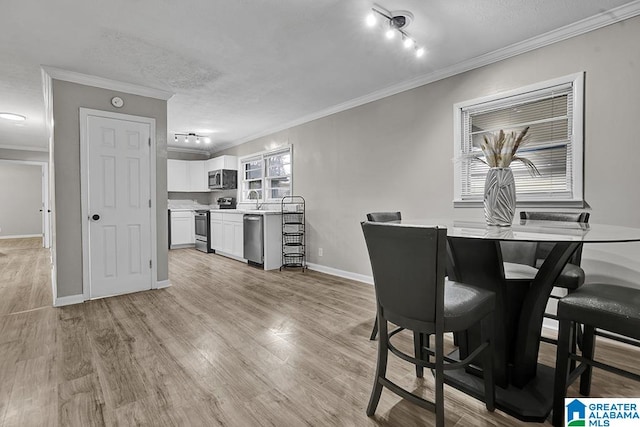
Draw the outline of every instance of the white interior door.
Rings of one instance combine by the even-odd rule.
[[[95,298],[150,289],[152,284],[151,243],[150,124],[133,120],[86,115],[86,176],[88,180],[87,206],[88,236],[89,298]]]

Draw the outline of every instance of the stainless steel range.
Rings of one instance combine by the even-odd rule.
[[[211,248],[210,210],[195,210],[195,248],[200,251],[209,253],[214,251]]]

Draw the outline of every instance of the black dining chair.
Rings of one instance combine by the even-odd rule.
[[[487,410],[493,411],[495,406],[495,389],[493,377],[493,314],[495,306],[495,294],[488,290],[450,281],[445,287],[445,272],[447,261],[447,229],[433,227],[415,227],[389,223],[362,222],[362,227],[369,254],[375,286],[380,337],[379,338],[377,364],[374,385],[366,413],[369,417],[374,414],[384,387],[415,404],[436,412],[436,426],[444,427],[444,370],[467,368],[475,360],[482,368],[485,392],[484,399]],[[433,369],[435,377],[435,402],[427,400],[401,387],[386,377],[387,361],[389,351],[400,358],[417,366]],[[479,345],[462,361],[449,358],[444,355],[444,333],[462,331],[479,324],[482,332]],[[401,351],[392,344],[390,339],[406,328],[421,336],[435,335],[435,348],[423,347],[421,356],[436,356],[434,360],[411,356]],[[389,333],[387,321],[398,327]]]
[[[373,212],[366,215],[368,221],[373,222],[387,222],[398,221],[402,219],[401,212],[397,211],[398,212]],[[377,316],[376,316],[370,337],[370,340],[375,340],[378,332],[378,327]]]
[[[563,298],[558,303],[557,316],[559,320],[559,326],[554,389],[553,426],[564,426],[565,410],[564,400],[568,386],[580,376],[580,394],[587,397],[590,393],[592,367],[602,369],[640,382],[640,372],[631,372],[594,360],[595,340],[595,328],[600,329],[635,340],[640,340],[640,289],[607,284],[587,284]],[[584,331],[581,356],[571,347],[573,329],[572,325],[577,323],[584,325]],[[571,361],[580,363],[573,369]]]

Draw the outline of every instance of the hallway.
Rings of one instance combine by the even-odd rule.
[[[0,239],[0,316],[22,312],[52,306],[52,293],[50,281],[50,250],[42,248],[42,237],[32,238]]]

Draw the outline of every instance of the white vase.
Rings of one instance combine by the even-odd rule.
[[[485,183],[484,200],[484,208],[487,224],[501,226],[510,226],[514,218],[516,202],[516,189],[513,174],[511,168],[492,168],[488,171]]]

